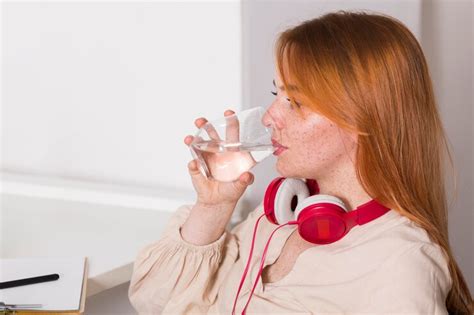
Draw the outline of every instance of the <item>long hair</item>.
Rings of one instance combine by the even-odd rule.
[[[447,259],[453,284],[446,301],[446,306],[450,314],[473,314],[473,300],[462,273],[455,260],[449,244],[446,194],[444,177],[447,157],[454,172],[453,162],[444,129],[440,119],[426,60],[420,45],[414,36],[404,24],[389,15],[362,12],[336,11],[304,22],[279,34],[275,47],[275,57],[282,81],[292,103],[298,102],[329,119],[345,130],[356,133],[358,141],[355,165],[358,180],[369,195],[408,218],[426,230],[430,239],[441,247]],[[298,91],[289,90],[288,85],[297,85]]]

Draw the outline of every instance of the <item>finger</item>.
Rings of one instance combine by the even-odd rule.
[[[211,123],[207,122],[203,127],[206,131],[211,139],[218,141],[221,141],[221,139],[218,134],[214,127]]]
[[[198,167],[198,162],[196,159],[192,160],[188,163],[188,168],[190,175],[196,175],[201,172],[200,171]]]
[[[195,159],[188,163],[188,171],[192,178],[192,181],[199,186],[204,185],[204,183],[207,179],[206,178],[201,172],[199,168],[199,161]]]
[[[189,146],[192,141],[193,141],[194,137],[191,135],[187,135],[184,139],[184,143]]]
[[[217,132],[212,124],[207,121],[207,119],[201,117],[195,120],[195,124],[197,128],[203,128],[208,134],[211,140],[212,139],[218,141],[220,141],[221,140]]]
[[[203,139],[199,136],[195,137],[191,135],[187,135],[184,139],[184,143],[189,146],[193,143],[198,143],[203,142]]]
[[[229,143],[239,143],[240,141],[239,130],[239,122],[237,116],[236,116],[234,111],[230,110],[227,110],[224,114],[226,118],[226,142]],[[230,151],[237,151],[240,149],[237,147],[231,147],[227,149]]]
[[[207,119],[206,119],[202,117],[198,118],[195,121],[195,125],[197,128],[201,128],[204,124],[208,122]]]

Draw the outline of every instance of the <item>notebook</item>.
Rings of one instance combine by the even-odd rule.
[[[9,304],[42,304],[42,308],[35,308],[34,311],[72,311],[83,312],[84,307],[86,282],[87,280],[87,257],[70,257],[66,258],[26,258],[0,259],[0,282],[8,281],[57,273],[59,276],[59,280],[4,289],[0,289],[0,301]],[[19,307],[15,310],[21,310]],[[27,309],[31,311],[34,309]]]

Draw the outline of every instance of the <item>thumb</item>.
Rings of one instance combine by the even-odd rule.
[[[249,172],[244,172],[246,173],[241,174],[238,181],[240,185],[245,186],[243,187],[253,184],[254,180],[254,176],[253,174]]]

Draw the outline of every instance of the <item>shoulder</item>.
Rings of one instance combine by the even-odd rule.
[[[416,243],[411,246],[397,253],[391,257],[374,272],[375,286],[371,286],[372,292],[370,309],[379,312],[390,312],[401,311],[419,314],[425,313],[436,314],[447,314],[446,306],[445,302],[452,283],[447,262],[441,249],[438,245],[427,243]],[[396,303],[393,302],[396,297]]]
[[[409,219],[392,210],[387,217],[379,222],[369,222],[373,225],[360,228],[352,239],[348,239],[346,244],[335,246],[333,252],[355,260],[354,255],[360,258],[354,263],[360,274],[368,274],[375,273],[375,282],[390,283],[390,286],[383,286],[381,293],[385,290],[398,290],[402,292],[408,289],[418,288],[422,290],[432,290],[436,289],[439,294],[447,295],[452,285],[449,268],[448,259],[442,248],[431,240],[426,230],[419,226]]]
[[[450,282],[448,262],[443,251],[439,245],[431,243],[415,243],[399,252],[394,255],[381,266],[381,270],[390,271],[387,275],[400,281],[407,281],[413,285],[418,281],[427,283],[429,282],[434,285],[437,283],[440,284],[447,288]],[[406,277],[397,278],[398,275],[403,275]]]
[[[451,283],[450,275],[448,264],[448,258],[441,246],[433,242],[429,236],[427,231],[409,219],[395,212],[396,219],[393,225],[386,229],[381,231],[372,241],[378,242],[380,246],[391,249],[392,253],[386,261],[380,266],[392,270],[392,274],[398,272],[414,276],[410,281],[415,281],[424,277],[424,281],[438,282],[444,288],[450,287]]]
[[[378,244],[377,248],[385,247],[386,253],[386,258],[376,270],[376,278],[380,281],[376,296],[383,300],[392,296],[399,296],[406,305],[407,309],[420,310],[432,310],[436,313],[445,309],[445,302],[452,285],[452,280],[450,274],[448,257],[440,245],[433,242],[428,235],[427,231],[406,217],[396,213],[395,223],[388,228],[381,231],[372,241]]]

